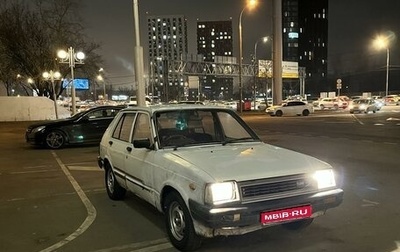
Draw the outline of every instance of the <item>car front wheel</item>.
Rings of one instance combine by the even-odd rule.
[[[187,207],[185,203],[181,197],[177,192],[172,192],[165,198],[165,215],[166,227],[169,238],[171,242],[177,249],[185,251],[189,251],[197,249],[201,246],[202,238],[196,234],[194,228],[192,219]]]
[[[277,110],[275,114],[277,114],[275,115],[279,117],[283,115],[283,112],[281,110],[278,110],[278,112]]]
[[[308,111],[307,109],[303,111],[302,114],[304,116],[308,116],[310,114],[309,109]]]
[[[58,149],[63,147],[65,143],[66,139],[64,135],[61,131],[57,130],[53,130],[47,134],[45,138],[45,146],[51,149]]]
[[[126,190],[122,187],[120,186],[115,177],[115,175],[113,171],[109,166],[107,169],[106,167],[105,178],[106,190],[108,195],[110,199],[115,200],[119,200],[123,199],[126,193]]]

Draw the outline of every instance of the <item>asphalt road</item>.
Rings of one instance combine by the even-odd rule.
[[[345,111],[320,111],[308,117],[271,117],[257,113],[249,113],[242,116],[265,142],[311,155],[332,164],[337,171],[339,183],[346,192],[343,205],[329,211],[324,216],[317,218],[311,226],[300,232],[290,232],[278,226],[237,237],[221,237],[206,240],[200,251],[400,251],[400,198],[398,192],[400,177],[400,107],[392,106],[374,114],[361,114],[351,115]],[[97,146],[90,146],[64,149],[55,151],[33,148],[25,143],[23,135],[27,122],[0,122],[0,146],[1,150],[0,183],[0,251],[132,251],[176,251],[168,241],[164,226],[163,215],[133,195],[129,195],[125,201],[117,202],[109,200],[104,189],[104,173],[96,166]]]

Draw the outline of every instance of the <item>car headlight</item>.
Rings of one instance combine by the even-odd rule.
[[[241,200],[240,199],[238,188],[236,182],[232,181],[230,182],[214,183],[206,185],[205,196],[205,202],[208,204],[215,205],[232,202],[237,201]]]
[[[41,131],[45,129],[45,126],[41,126],[34,128],[32,131],[32,133],[36,133]]]
[[[326,170],[319,170],[315,172],[313,177],[316,181],[318,185],[318,189],[322,189],[331,187],[335,187],[336,185],[333,169],[328,169]]]
[[[363,105],[360,105],[360,109],[366,109],[366,105],[365,104],[361,104]]]

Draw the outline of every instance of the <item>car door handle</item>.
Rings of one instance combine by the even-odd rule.
[[[110,141],[108,142],[111,147],[113,143],[114,142]]]
[[[132,147],[129,146],[125,149],[129,152],[133,151],[132,150]]]

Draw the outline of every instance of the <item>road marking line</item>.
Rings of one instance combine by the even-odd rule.
[[[49,169],[45,170],[33,171],[28,171],[14,172],[10,172],[10,174],[26,174],[37,173],[50,172],[54,172],[58,170],[55,169]]]
[[[40,165],[38,166],[25,166],[22,168],[27,169],[32,169],[41,168],[45,168],[49,166],[50,165]]]
[[[78,229],[74,232],[64,239],[53,245],[41,251],[42,252],[48,252],[56,250],[61,247],[73,240],[85,232],[95,220],[97,215],[97,211],[84,192],[72,175],[69,171],[65,164],[63,164],[59,157],[58,157],[54,151],[51,152],[53,156],[68,179],[74,188],[80,198],[82,202],[85,206],[87,211],[87,217]]]
[[[384,144],[397,145],[399,143],[391,142],[384,142]]]
[[[170,244],[168,239],[164,238],[160,239],[148,241],[140,242],[115,247],[93,251],[94,252],[101,252],[122,251],[126,251],[129,249],[135,249],[131,251],[140,251],[141,249],[154,248],[159,247],[157,248],[161,248],[157,250],[147,250],[149,251],[158,251],[164,249],[173,247],[172,246],[172,244]],[[146,250],[142,250],[145,251],[147,251]]]
[[[70,170],[79,171],[103,171],[97,166],[68,166],[69,171]]]
[[[136,250],[133,250],[133,252],[152,252],[164,250],[170,248],[174,247],[171,245],[173,244],[167,243],[163,243],[165,244],[161,244],[154,246],[145,248]]]
[[[391,252],[400,252],[400,241],[395,241],[396,246],[397,248]]]
[[[363,202],[366,204],[362,204],[362,207],[371,207],[376,206],[380,204],[379,202],[370,201],[370,200],[363,199]]]
[[[352,116],[359,124],[364,125],[364,123],[359,120],[353,113]]]

